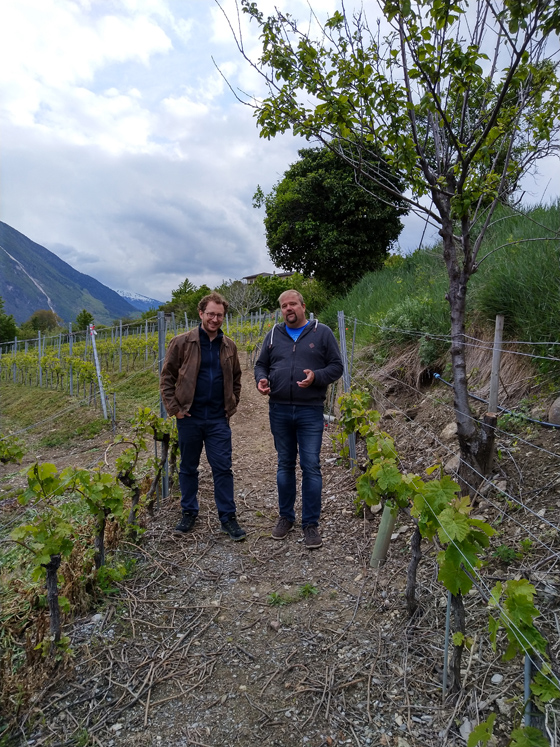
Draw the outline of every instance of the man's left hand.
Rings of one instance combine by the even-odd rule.
[[[304,369],[303,372],[307,377],[303,380],[296,383],[301,388],[307,388],[313,384],[315,377],[314,371],[308,369]]]

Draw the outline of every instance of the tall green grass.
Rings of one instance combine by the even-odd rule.
[[[545,341],[560,341],[560,201],[547,207],[537,207],[518,215],[503,209],[491,229],[480,256],[488,256],[482,261],[480,271],[473,277],[470,290],[470,309],[488,323],[492,323],[497,314],[503,314],[505,333],[521,340],[534,342]]]
[[[504,207],[496,212],[479,255],[480,266],[469,282],[467,306],[467,325],[487,326],[489,332],[493,327],[496,314],[504,314],[507,334],[526,341],[560,341],[560,201],[547,206],[540,206],[519,211]],[[357,326],[357,338],[361,343],[374,342],[398,343],[417,338],[428,340],[430,336],[448,335],[450,328],[449,306],[445,298],[448,286],[447,272],[443,261],[441,244],[427,249],[420,249],[405,257],[392,256],[381,271],[366,275],[345,297],[334,299],[321,314],[321,320],[335,327],[337,310],[343,310],[346,316],[364,323]]]

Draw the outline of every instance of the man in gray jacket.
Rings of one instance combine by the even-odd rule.
[[[328,385],[339,379],[344,370],[338,345],[331,330],[325,325],[306,319],[304,298],[294,289],[280,294],[279,301],[284,323],[275,325],[265,338],[261,353],[255,366],[255,377],[258,390],[269,398],[270,425],[278,458],[277,483],[279,506],[279,519],[272,532],[272,538],[283,540],[293,528],[295,521],[296,477],[295,472],[298,449],[302,476],[302,526],[306,548],[312,549],[322,546],[322,539],[318,529],[321,507],[322,479],[320,464],[320,452],[324,427],[323,405]]]

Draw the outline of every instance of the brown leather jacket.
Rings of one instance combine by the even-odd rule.
[[[193,401],[201,359],[199,335],[199,326],[172,339],[166,353],[160,379],[160,389],[164,406],[169,416],[188,413]],[[220,348],[220,361],[223,374],[224,390],[224,404],[227,417],[231,417],[236,411],[240,396],[242,374],[235,343],[224,334]]]

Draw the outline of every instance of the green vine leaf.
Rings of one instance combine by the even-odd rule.
[[[471,732],[468,737],[467,743],[467,747],[475,747],[478,745],[487,745],[493,734],[493,728],[496,717],[496,713],[490,713],[487,719],[476,726]]]
[[[540,730],[533,727],[521,727],[523,728],[514,729],[511,734],[512,738],[509,747],[549,747],[549,741],[545,738]]]

